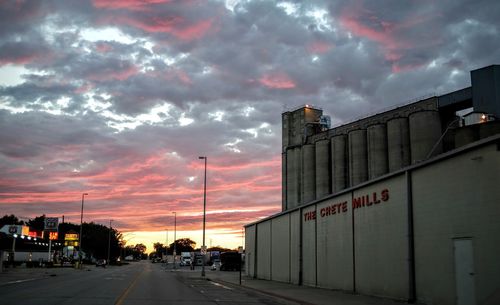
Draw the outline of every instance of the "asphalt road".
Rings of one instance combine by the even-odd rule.
[[[97,268],[92,266],[82,270],[70,270],[66,273],[35,279],[30,279],[0,286],[0,305],[121,305],[189,305],[236,304],[241,305],[266,304],[271,305],[278,304],[275,299],[236,287],[230,287],[202,279],[198,272],[194,273],[186,269],[175,271],[166,268],[160,264],[153,264],[148,261],[142,261],[119,267]]]

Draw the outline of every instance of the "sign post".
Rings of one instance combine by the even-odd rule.
[[[52,246],[52,238],[50,238],[50,237],[54,236],[50,233],[55,232],[59,231],[58,230],[58,218],[56,217],[46,217],[45,220],[44,230],[49,232],[49,239],[48,257],[48,261],[49,263],[52,262],[51,248]]]
[[[241,246],[238,247],[239,258],[240,262],[239,263],[240,267],[239,265],[239,285],[241,285],[242,281],[242,261],[243,247]]]

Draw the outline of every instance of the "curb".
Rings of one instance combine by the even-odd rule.
[[[207,278],[207,280],[220,283],[226,285],[231,286],[235,288],[238,288],[251,291],[257,293],[261,294],[282,300],[284,300],[288,302],[287,304],[300,305],[315,305],[315,304],[296,299],[290,297],[275,293],[244,285],[239,285],[234,283],[219,279],[215,279]]]

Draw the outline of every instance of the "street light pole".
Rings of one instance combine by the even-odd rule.
[[[88,195],[88,193],[83,193],[82,196],[81,215],[80,229],[79,242],[79,268],[83,267],[82,266],[82,237],[83,219],[84,200],[84,196]]]
[[[110,264],[110,243],[111,237],[112,225],[111,227],[112,220],[110,220],[110,225],[108,237],[108,251],[107,264]]]
[[[176,269],[176,212],[173,212],[174,216],[174,244],[173,257],[174,265],[174,269]]]
[[[205,275],[205,268],[206,252],[205,237],[206,217],[206,189],[207,169],[207,157],[205,156],[200,156],[199,159],[203,159],[204,161],[204,191],[203,212],[203,251],[201,252],[205,252],[202,257],[202,271],[201,276],[204,277]]]

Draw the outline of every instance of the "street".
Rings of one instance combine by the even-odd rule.
[[[201,278],[199,272],[191,272],[187,269],[172,270],[170,266],[166,269],[163,264],[153,264],[148,261],[142,261],[123,266],[111,266],[107,268],[97,268],[93,266],[87,266],[82,270],[76,270],[72,269],[42,278],[27,278],[0,285],[0,305],[11,305],[15,304],[30,305],[56,305],[60,304],[77,305],[131,305],[180,304],[184,305],[195,304],[278,304],[275,299],[241,289],[234,286],[230,287]]]

